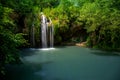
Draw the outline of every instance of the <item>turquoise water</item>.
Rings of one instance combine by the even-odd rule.
[[[21,60],[22,60],[24,64],[10,67],[9,70],[10,68],[9,73],[10,71],[12,72],[11,76],[8,76],[10,80],[12,79],[13,80],[120,80],[120,75],[119,77],[120,71],[120,57],[118,52],[108,52],[99,50],[95,50],[87,48],[85,48],[74,46],[66,46],[64,47],[59,47],[52,49],[43,49],[45,50],[39,49],[26,49],[22,50],[21,56]]]

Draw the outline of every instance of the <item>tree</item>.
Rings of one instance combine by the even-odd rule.
[[[0,4],[0,15],[1,13],[0,18],[0,23],[1,21],[0,26],[0,52],[1,50],[0,55],[0,73],[1,77],[3,75],[5,75],[5,65],[7,64],[14,63],[18,63],[19,60],[20,62],[19,58],[19,54],[17,52],[17,48],[23,44],[27,42],[26,41],[23,37],[22,34],[16,34],[14,30],[15,30],[16,26],[15,28],[16,24],[15,26],[14,22],[11,17],[10,17],[13,12],[13,8],[12,10],[11,8],[2,6],[2,4]]]

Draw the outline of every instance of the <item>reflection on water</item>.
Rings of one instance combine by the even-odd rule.
[[[101,56],[117,56],[115,57],[119,56],[118,57],[120,56],[120,52],[115,52],[111,51],[113,52],[107,51],[102,51],[98,50],[94,50],[90,53]]]
[[[24,49],[21,54],[21,60],[22,60],[24,64],[20,66],[10,67],[11,69],[8,71],[14,73],[16,77],[18,77],[19,79],[16,78],[12,80],[120,80],[119,73],[120,75],[120,57],[118,56],[111,55],[111,54],[115,53],[116,55],[116,52],[108,52],[97,50],[92,50],[88,48],[84,48],[73,46],[65,46],[67,47],[62,47],[51,49],[43,49],[45,50],[39,49]],[[20,77],[21,77],[23,78],[20,79]],[[119,54],[118,52],[117,54]],[[109,53],[110,55],[108,55]],[[12,78],[11,76],[10,78]]]

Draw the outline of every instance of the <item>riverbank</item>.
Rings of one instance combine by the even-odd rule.
[[[86,44],[88,42],[81,42],[77,43],[73,42],[64,42],[60,44],[62,45],[73,46],[86,47],[87,47]]]
[[[86,43],[88,42],[79,42],[81,43],[77,43],[74,45],[81,47],[86,47]]]

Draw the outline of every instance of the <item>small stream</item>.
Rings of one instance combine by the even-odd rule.
[[[120,57],[118,52],[110,52],[98,50],[91,49],[89,48],[85,48],[74,46],[63,46],[65,47],[60,47],[49,49],[37,49],[31,48],[22,50],[21,55],[21,59],[24,64],[11,66],[9,64],[8,67],[9,67],[8,71],[8,75],[7,77],[11,80],[120,80],[120,75],[119,77],[120,71]]]

